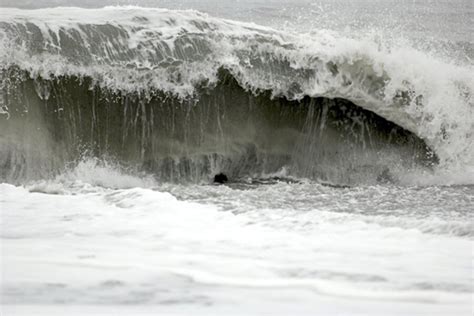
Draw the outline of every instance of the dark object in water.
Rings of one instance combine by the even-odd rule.
[[[333,188],[342,189],[351,188],[351,186],[343,184],[335,184],[328,182],[317,182],[320,184],[324,186]]]
[[[393,176],[392,175],[389,169],[390,168],[386,168],[378,175],[377,180],[377,182],[385,184],[392,183],[394,182]]]
[[[214,183],[217,183],[222,184],[228,182],[228,178],[225,174],[221,173],[214,175]]]

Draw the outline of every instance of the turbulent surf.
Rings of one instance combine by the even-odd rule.
[[[442,2],[404,1],[247,1],[159,1],[168,8],[119,6],[97,8],[53,7],[50,0],[21,3],[4,0],[8,5],[39,9],[0,8],[0,233],[2,281],[0,313],[11,315],[155,314],[198,315],[327,315],[331,314],[398,315],[469,315],[472,310],[472,263],[474,191],[474,82],[472,61],[474,46],[467,33],[472,5],[459,1]],[[395,38],[398,24],[409,30],[409,40]],[[143,5],[156,6],[156,1],[136,0]],[[83,1],[67,0],[68,5],[83,5]],[[447,37],[436,30],[446,26]],[[434,48],[447,48],[442,54]]]
[[[30,11],[3,9],[1,26],[2,130],[2,178],[9,181],[36,179],[63,171],[66,164],[75,161],[85,152],[94,156],[113,158],[130,167],[155,174],[161,179],[201,181],[224,169],[234,177],[256,176],[286,169],[289,175],[346,184],[373,183],[386,172],[396,179],[409,172],[433,169],[436,165],[465,167],[473,163],[472,77],[466,69],[452,65],[439,65],[433,60],[395,60],[401,56],[351,40],[322,34],[315,36],[284,33],[265,27],[209,17],[199,12],[115,7],[109,7],[98,10],[64,8]],[[449,67],[448,73],[432,76],[440,67]]]

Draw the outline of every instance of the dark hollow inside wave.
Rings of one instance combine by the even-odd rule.
[[[155,175],[159,181],[188,182],[209,181],[215,173],[224,172],[231,179],[265,176],[285,169],[287,175],[343,184],[372,183],[392,177],[393,170],[427,167],[436,162],[436,157],[423,141],[415,135],[371,112],[367,111],[344,99],[305,98],[296,102],[280,97],[273,98],[268,90],[255,95],[243,89],[227,71],[221,70],[219,83],[212,88],[200,88],[195,98],[184,100],[159,91],[144,93],[122,93],[100,88],[87,78],[59,77],[50,80],[31,79],[28,73],[15,68],[3,69],[2,106],[9,111],[0,117],[0,181],[19,183],[26,181],[53,177],[79,161],[85,155],[113,160],[130,169]]]

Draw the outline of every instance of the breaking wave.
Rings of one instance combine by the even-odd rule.
[[[214,18],[198,12],[130,7],[107,7],[102,9],[59,8],[35,10],[3,9],[0,15],[1,124],[0,129],[0,180],[16,182],[53,176],[73,162],[81,161],[84,154],[111,160],[155,175],[160,179],[175,181],[203,181],[216,172],[224,171],[237,178],[273,173],[285,169],[290,175],[346,184],[369,183],[400,180],[416,173],[452,170],[465,174],[474,174],[473,68],[444,62],[412,48],[385,48],[373,42],[341,37],[333,33],[321,31],[315,34],[285,33],[257,25]]]

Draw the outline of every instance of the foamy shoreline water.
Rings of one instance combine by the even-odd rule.
[[[217,314],[224,310],[237,315],[264,312],[315,314],[338,313],[376,315],[390,307],[390,312],[410,315],[429,314],[467,314],[471,306],[471,280],[465,278],[471,271],[471,256],[472,238],[434,230],[425,231],[412,215],[398,213],[396,222],[390,222],[391,211],[384,215],[379,202],[365,199],[371,196],[370,189],[358,189],[359,193],[348,199],[348,206],[367,211],[365,215],[340,212],[344,190],[331,188],[312,196],[298,192],[299,202],[288,201],[289,205],[271,206],[268,200],[282,198],[280,192],[295,189],[296,184],[278,184],[259,187],[236,195],[224,187],[209,187],[207,193],[199,186],[173,190],[178,197],[180,191],[211,197],[214,190],[228,205],[217,206],[219,198],[196,203],[190,198],[180,201],[168,193],[144,189],[111,189],[86,186],[83,193],[77,189],[70,194],[51,195],[2,184],[2,207],[3,299],[6,311],[27,315],[35,311],[47,313],[56,308],[42,306],[57,303],[71,306],[73,315],[81,310],[81,305],[127,304],[123,312],[151,314],[149,308],[129,305],[144,305],[160,313],[183,314],[194,305],[198,314]],[[432,215],[433,225],[455,224],[456,216],[453,210],[446,219]],[[328,193],[335,197],[312,209],[304,210]],[[90,308],[90,313],[113,313],[113,308],[99,306]],[[28,302],[39,305],[37,309],[14,306]],[[246,194],[255,194],[263,206],[255,205],[255,198],[245,199]],[[380,215],[371,214],[371,204],[378,205]],[[411,207],[409,200],[402,200],[399,207]],[[442,188],[432,198],[441,199]],[[424,217],[419,204],[415,211]]]

